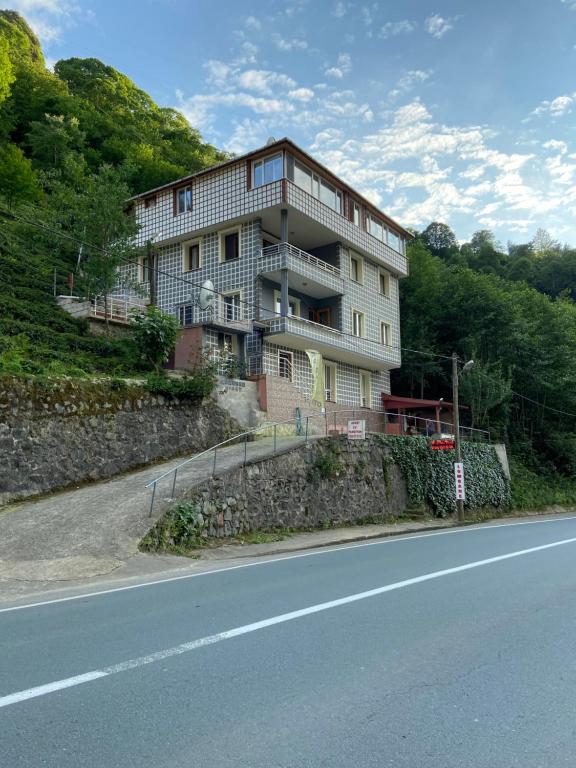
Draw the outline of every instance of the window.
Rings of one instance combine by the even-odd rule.
[[[186,211],[192,211],[192,192],[191,187],[184,187],[177,190],[176,199],[176,213],[180,214]]]
[[[382,241],[384,237],[384,230],[383,226],[381,222],[370,215],[368,219],[369,231],[373,236]]]
[[[319,197],[320,201],[339,213],[341,213],[342,205],[342,197],[340,192],[339,192],[333,187],[322,179],[320,179],[320,193]]]
[[[140,269],[140,280],[145,283],[150,282],[151,278],[151,260],[149,256],[143,256],[141,260]]]
[[[237,321],[241,319],[241,310],[240,306],[241,302],[241,296],[240,292],[236,292],[223,296],[224,320],[228,322],[233,321]]]
[[[363,261],[360,256],[350,254],[350,278],[354,281],[359,283],[363,283]]]
[[[380,335],[381,343],[386,346],[391,346],[391,325],[385,322],[381,322],[380,329]]]
[[[300,300],[289,295],[289,302],[288,315],[293,316],[300,317]],[[279,291],[275,291],[274,295],[275,301],[275,311],[277,315],[282,315],[281,306],[281,294]]]
[[[186,272],[192,271],[198,269],[202,266],[201,259],[201,254],[200,241],[191,241],[183,243],[183,271]]]
[[[240,238],[238,229],[233,231],[223,232],[220,236],[220,261],[223,262],[231,261],[239,258],[239,246]]]
[[[193,305],[186,305],[178,307],[178,318],[180,325],[185,326],[190,326],[193,322]]]
[[[231,354],[234,355],[238,354],[238,337],[236,334],[226,333],[218,333],[218,349],[222,352],[226,351]]]
[[[302,189],[312,195],[312,172],[298,162],[295,162],[294,169],[294,183]]]
[[[353,205],[353,222],[356,226],[360,227],[361,225],[361,210],[359,205],[355,203]]]
[[[388,245],[394,249],[400,252],[400,239],[397,234],[390,230],[388,230]]]
[[[281,153],[261,160],[253,162],[253,186],[256,187],[264,185],[283,178],[283,157]]]
[[[144,199],[144,205],[146,209],[155,206],[157,201],[155,194],[154,196],[149,197]]]
[[[279,350],[278,355],[278,372],[280,377],[285,378],[292,381],[293,369],[293,355],[290,351]]]
[[[390,277],[389,273],[384,270],[380,269],[379,272],[379,291],[381,295],[389,297],[390,293]]]
[[[360,391],[360,403],[362,407],[367,408],[371,408],[371,374],[366,371],[360,371],[359,375]]]
[[[364,314],[356,310],[352,310],[352,327],[353,335],[359,337],[364,337],[365,333],[365,319]]]
[[[337,369],[335,364],[326,363],[324,366],[324,378],[325,396],[325,400],[331,402],[336,402],[336,371]]]

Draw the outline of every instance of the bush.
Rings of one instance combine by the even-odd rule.
[[[149,305],[144,312],[136,312],[132,319],[132,327],[134,340],[140,357],[145,364],[157,372],[159,372],[167,361],[176,344],[180,327],[176,317],[172,315],[166,314],[156,307]]]
[[[191,502],[180,502],[170,509],[143,539],[139,548],[144,551],[170,551],[183,552],[201,545],[205,536],[206,523],[203,516],[198,510],[195,504]]]
[[[217,378],[215,364],[205,361],[194,369],[189,375],[179,378],[169,378],[165,375],[155,374],[148,377],[144,388],[154,394],[161,395],[170,399],[177,399],[195,402],[200,402],[211,394],[216,384]]]

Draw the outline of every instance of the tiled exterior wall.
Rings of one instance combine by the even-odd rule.
[[[309,398],[312,391],[313,380],[311,366],[305,351],[292,349],[265,342],[263,346],[262,360],[263,368],[261,372],[275,377],[279,376],[278,352],[282,350],[291,351],[293,358],[293,383],[302,395]],[[360,368],[338,361],[324,358],[325,363],[331,363],[337,365],[336,376],[336,400],[339,405],[359,406],[361,402],[360,397]],[[381,408],[381,392],[390,393],[390,379],[388,371],[371,371],[372,399],[371,408]]]
[[[156,202],[146,207],[143,200],[136,201],[136,212],[141,226],[138,244],[143,245],[157,233],[162,244],[157,246],[159,275],[156,289],[157,305],[166,312],[177,313],[180,307],[188,306],[187,323],[208,323],[214,313],[200,310],[196,303],[200,286],[207,280],[212,280],[216,293],[241,292],[241,320],[252,320],[258,317],[256,306],[260,306],[260,318],[267,318],[274,312],[274,291],[278,286],[258,275],[261,268],[262,230],[259,212],[270,206],[280,206],[284,193],[287,202],[333,232],[333,241],[314,251],[340,269],[340,275],[321,272],[321,268],[302,261],[294,266],[294,256],[278,255],[268,260],[266,271],[287,267],[341,294],[322,299],[305,296],[291,289],[290,294],[300,298],[303,318],[308,318],[308,307],[331,307],[331,325],[346,334],[353,334],[352,308],[365,314],[365,342],[351,341],[355,348],[365,348],[366,363],[362,368],[338,361],[338,348],[334,345],[334,359],[324,358],[338,367],[336,387],[338,406],[360,406],[360,370],[371,372],[372,407],[380,407],[380,393],[390,391],[389,372],[371,369],[370,356],[394,366],[400,363],[399,295],[396,275],[406,273],[406,258],[285,179],[254,189],[248,189],[246,162],[240,162],[194,179],[186,185],[192,188],[192,210],[174,216],[172,189],[156,192]],[[259,329],[246,336],[245,349],[249,373],[263,373],[278,378],[278,346]],[[284,382],[295,397],[281,406],[292,416],[298,398],[308,402],[312,386],[312,371],[305,352],[285,347],[294,354],[293,382]],[[220,260],[221,234],[232,226],[240,231],[240,257],[227,263]],[[201,267],[191,272],[184,272],[183,243],[194,239],[200,240]],[[341,244],[341,239],[354,243],[363,259],[363,283],[355,283],[350,276],[350,248]],[[323,327],[310,325],[303,330],[313,348],[315,339],[325,341],[327,332]],[[390,274],[389,297],[379,293],[379,267],[385,264]],[[391,344],[388,350],[380,347],[380,324],[383,320],[391,326]],[[218,331],[204,327],[203,344],[218,345]],[[127,282],[137,282],[139,269],[131,266],[121,272]],[[221,313],[222,297],[217,297],[214,310]]]

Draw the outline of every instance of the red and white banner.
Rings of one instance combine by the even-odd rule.
[[[464,470],[463,463],[454,463],[455,480],[456,488],[456,500],[465,500],[465,493]]]

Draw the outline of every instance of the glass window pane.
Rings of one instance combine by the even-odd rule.
[[[186,209],[191,211],[192,207],[192,192],[191,188],[187,188],[185,191],[186,199]]]
[[[185,190],[183,189],[178,191],[178,213],[182,213],[185,209]]]
[[[325,182],[322,179],[320,182],[320,200],[327,205],[334,209],[336,204],[335,201],[335,190]]]
[[[282,155],[277,155],[273,160],[273,174],[274,180],[280,180],[283,176],[283,159]]]
[[[295,184],[301,188],[309,193],[312,193],[312,175],[310,171],[300,164],[296,162],[294,169],[294,180]]]
[[[360,208],[356,205],[354,205],[354,223],[356,226],[360,226]]]
[[[263,183],[263,165],[261,161],[254,164],[254,186],[261,186]]]
[[[393,248],[398,251],[400,251],[400,244],[399,237],[393,232],[389,230],[388,233],[388,244]]]

